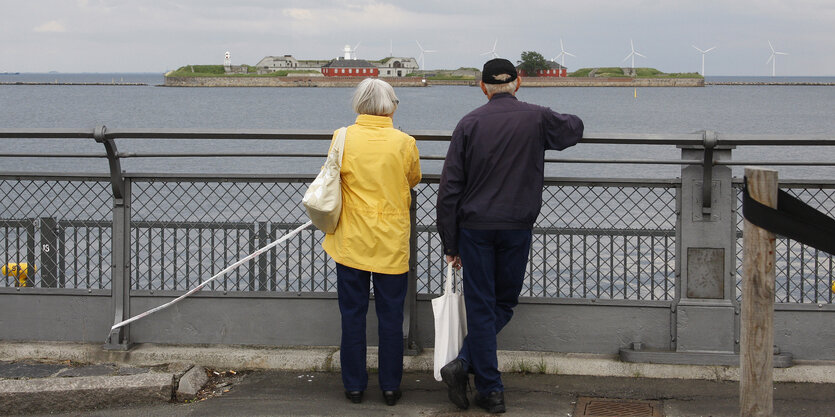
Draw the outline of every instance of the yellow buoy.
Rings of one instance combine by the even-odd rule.
[[[31,274],[33,277],[38,268],[34,264],[30,267],[29,263],[8,263],[0,268],[0,273],[8,277],[16,278],[16,286],[23,287],[28,286],[28,279]]]

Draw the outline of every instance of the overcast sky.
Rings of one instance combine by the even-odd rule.
[[[385,0],[272,1],[260,0],[0,0],[0,72],[162,72],[189,64],[222,64],[224,53],[230,50],[233,64],[256,64],[263,56],[291,54],[299,59],[330,59],[341,55],[345,44],[358,45],[357,54],[360,59],[378,59],[389,55],[418,57],[417,39],[425,48],[438,51],[426,55],[426,68],[480,67],[496,41],[496,54],[515,62],[523,51],[538,51],[550,60],[560,53],[560,38],[570,54],[564,61],[570,72],[581,67],[628,66],[623,60],[630,52],[630,39],[634,40],[635,50],[647,58],[636,57],[637,67],[653,67],[665,72],[700,72],[702,56],[691,45],[704,49],[718,47],[706,55],[706,75],[771,75],[769,41],[788,56],[777,56],[777,76],[835,76],[835,0],[603,0],[579,1],[527,0],[518,2],[433,0],[415,1]]]

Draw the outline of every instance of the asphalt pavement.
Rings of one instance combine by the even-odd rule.
[[[156,401],[150,404],[121,407],[114,406],[96,410],[29,415],[146,417],[153,416],[463,416],[488,415],[472,403],[469,410],[460,410],[448,401],[445,385],[434,380],[431,372],[409,372],[404,375],[402,386],[403,396],[396,406],[386,406],[375,380],[376,374],[370,374],[369,388],[362,404],[353,404],[344,397],[340,374],[336,372],[257,371],[243,374],[236,382],[193,402]],[[673,416],[739,416],[739,383],[721,381],[632,378],[506,373],[504,377],[506,389],[507,416],[579,416],[588,415]],[[777,383],[774,390],[774,416],[835,416],[835,384]],[[609,410],[645,410],[646,414],[584,414],[585,409],[577,409],[578,402],[583,406],[601,404]]]
[[[0,345],[0,384],[0,415],[105,416],[460,416],[487,415],[473,404],[469,410],[460,410],[448,401],[445,384],[435,381],[423,356],[408,360],[402,384],[403,396],[395,407],[384,404],[373,369],[370,375],[369,386],[362,404],[353,404],[344,397],[338,363],[326,368],[302,361],[321,353],[323,358],[338,355],[338,351],[307,349],[295,351],[233,347],[178,347],[142,346],[122,356],[98,353],[99,347],[90,346],[69,350],[50,345],[27,345],[30,358],[8,358],[15,352],[22,356],[21,345]],[[733,380],[734,367],[703,367],[620,363],[616,359],[539,353],[543,367],[525,367],[529,372],[513,369],[512,360],[521,360],[519,352],[501,352],[505,367],[504,378],[507,416],[739,416],[739,383]],[[812,363],[775,371],[775,380],[795,379],[791,382],[774,382],[774,416],[835,416],[835,388],[831,363]],[[194,398],[178,398],[176,392],[179,381],[191,369],[208,374],[211,378]],[[44,359],[45,354],[83,357],[82,351],[90,351],[86,364],[75,360]],[[277,365],[267,358],[285,354],[288,360]],[[64,388],[46,389],[52,383]],[[121,360],[109,364],[105,358]],[[194,363],[184,363],[184,358],[191,358]],[[241,367],[235,370],[228,367],[237,364]]]

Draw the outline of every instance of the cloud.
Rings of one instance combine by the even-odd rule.
[[[306,9],[293,8],[289,9],[283,9],[283,15],[289,17],[295,20],[310,20],[313,16],[310,10]]]
[[[60,22],[56,20],[52,20],[44,23],[32,29],[36,32],[52,32],[56,33],[65,32],[66,30],[65,26]]]

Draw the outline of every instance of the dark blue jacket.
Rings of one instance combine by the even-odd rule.
[[[446,255],[458,255],[458,228],[498,230],[531,229],[540,211],[544,178],[544,154],[547,149],[561,150],[574,145],[583,137],[584,124],[577,116],[557,113],[548,108],[520,101],[510,94],[496,94],[487,103],[464,116],[454,130],[442,172],[437,201],[437,225]]]

